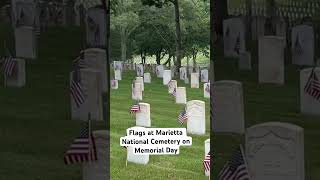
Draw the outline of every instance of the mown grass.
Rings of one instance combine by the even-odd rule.
[[[111,124],[110,128],[111,134],[111,151],[110,155],[111,159],[111,179],[197,179],[208,179],[204,175],[202,163],[204,155],[204,141],[209,138],[210,129],[209,120],[209,100],[203,98],[202,82],[199,89],[191,89],[189,85],[185,85],[184,82],[178,81],[178,86],[187,86],[187,100],[202,100],[206,102],[206,136],[193,136],[193,144],[189,147],[180,147],[180,155],[173,155],[151,156],[148,165],[139,165],[131,163],[130,162],[126,168],[126,150],[119,145],[119,138],[126,135],[126,129],[135,125],[135,116],[129,114],[129,109],[134,102],[131,98],[131,84],[132,80],[135,76],[135,72],[124,72],[124,79],[119,82],[119,89],[111,91]],[[175,104],[174,99],[168,92],[167,87],[162,84],[162,79],[152,76],[152,84],[145,84],[145,89],[142,102],[149,103],[151,108],[151,123],[152,127],[161,128],[176,128],[178,127],[185,128],[187,125],[180,125],[177,120],[178,115],[184,106],[182,105]]]
[[[299,103],[300,99],[299,90],[299,72],[302,67],[295,66],[288,62],[285,67],[285,85],[282,86],[269,84],[258,84],[258,67],[257,58],[252,57],[253,63],[253,71],[239,71],[237,65],[237,60],[233,59],[223,58],[221,49],[217,49],[217,53],[215,56],[215,80],[234,80],[242,82],[243,86],[245,111],[245,123],[247,127],[260,123],[272,121],[277,121],[291,123],[295,124],[304,128],[305,168],[306,179],[320,179],[320,155],[319,157],[320,145],[319,141],[320,135],[320,117],[310,116],[304,115],[300,113],[300,107]],[[214,178],[217,178],[217,174],[222,168],[225,162],[229,159],[232,152],[232,148],[240,143],[244,143],[244,137],[239,135],[230,135],[214,134],[211,142],[213,144],[215,155],[213,168],[214,172]]]
[[[81,45],[80,33],[77,28],[56,28],[52,27],[49,31],[41,34],[39,45],[39,58],[35,60],[28,60],[26,66],[26,72],[27,83],[25,87],[21,88],[5,88],[3,85],[3,77],[1,76],[0,81],[2,85],[0,85],[0,140],[1,144],[0,157],[0,180],[81,180],[81,165],[66,166],[63,162],[63,155],[74,138],[79,135],[82,122],[70,120],[70,101],[68,92],[69,78],[69,72],[71,68],[72,59],[78,55]],[[8,25],[0,24],[0,41],[7,40],[9,44],[14,43]],[[93,129],[105,129],[105,123],[93,123]],[[1,43],[0,48],[3,53],[3,43]]]

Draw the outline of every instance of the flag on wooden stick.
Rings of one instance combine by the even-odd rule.
[[[135,113],[140,112],[140,106],[138,100],[136,103],[131,106],[130,111],[131,114]]]
[[[211,159],[210,154],[210,150],[208,154],[207,153],[203,161],[203,164],[205,172],[209,172],[210,174],[210,163]]]
[[[222,180],[250,180],[250,177],[248,172],[247,167],[243,153],[242,147],[240,146],[239,146],[232,155],[231,159],[228,161],[222,170],[219,174],[219,179]]]
[[[185,107],[180,113],[178,117],[178,122],[179,120],[180,124],[183,124],[187,122],[188,118],[188,117]]]
[[[81,163],[95,161],[97,160],[96,144],[91,132],[90,127],[90,120],[88,120],[85,124],[81,131],[80,136],[75,139],[71,145],[69,149],[65,154],[64,159],[65,164],[69,165],[70,164]]]
[[[17,63],[12,57],[6,57],[3,59],[2,66],[2,71],[6,77],[10,77],[14,74]]]
[[[313,70],[316,68],[313,68],[311,72],[307,82],[304,88],[304,92],[315,99],[315,100],[320,101],[320,82],[318,77],[317,76],[315,71]]]

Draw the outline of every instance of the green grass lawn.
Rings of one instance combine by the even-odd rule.
[[[320,179],[320,155],[319,157],[320,145],[319,141],[320,135],[320,117],[308,116],[300,114],[299,106],[299,71],[301,67],[287,64],[285,68],[285,85],[282,86],[269,84],[258,84],[257,58],[252,57],[254,64],[253,71],[238,71],[236,59],[223,59],[221,50],[219,48],[216,55],[215,70],[215,80],[234,80],[242,82],[243,86],[245,111],[245,121],[246,127],[265,122],[274,121],[286,122],[295,124],[304,128],[305,150],[305,169],[306,179]],[[233,147],[243,142],[244,137],[237,135],[231,135],[213,134],[214,137],[211,141],[214,147],[215,156],[213,165],[214,173],[214,178],[216,178],[218,173],[222,168],[224,164],[230,157]]]
[[[134,102],[131,98],[131,84],[132,80],[135,76],[135,72],[130,71],[126,71],[122,81],[119,81],[119,89],[111,91],[111,124],[110,128],[111,140],[111,179],[196,179],[209,179],[204,176],[204,172],[202,162],[204,155],[204,141],[209,138],[210,128],[209,123],[209,100],[203,98],[202,82],[199,89],[191,89],[190,85],[185,85],[184,82],[178,81],[178,86],[187,86],[187,100],[202,100],[206,102],[206,136],[192,136],[193,140],[192,146],[186,147],[180,147],[180,155],[171,155],[151,156],[148,165],[141,165],[130,163],[129,162],[126,168],[126,150],[119,145],[120,137],[125,136],[127,128],[135,126],[135,116],[129,114],[129,109]],[[187,125],[181,125],[177,120],[178,115],[184,105],[175,104],[174,98],[169,94],[167,87],[162,84],[162,78],[157,78],[153,75],[151,84],[145,84],[145,89],[142,102],[149,103],[151,108],[151,126],[157,128],[185,128]]]
[[[0,140],[1,144],[0,153],[0,180],[81,180],[81,165],[66,166],[63,162],[63,155],[75,137],[79,135],[81,126],[80,122],[70,120],[70,103],[68,87],[69,83],[69,74],[72,60],[79,52],[81,45],[77,28],[64,29],[60,28],[51,28],[49,32],[45,32],[41,36],[39,44],[39,58],[34,61],[27,61],[26,68],[27,85],[23,88],[4,88],[2,74],[0,80]],[[0,48],[3,53],[3,45],[2,41],[5,39],[12,43],[12,39],[7,25],[0,24]],[[93,129],[105,129],[105,123],[93,123]]]

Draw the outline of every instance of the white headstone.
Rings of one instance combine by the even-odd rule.
[[[109,145],[110,140],[109,140],[108,136],[108,132],[105,130],[100,130],[98,131],[94,131],[93,133],[93,137],[95,141],[97,156],[97,161],[93,161],[89,163],[83,163],[83,171],[82,169],[83,176],[83,180],[103,180],[107,179],[109,172],[108,162],[107,162],[109,158],[108,157],[109,155],[107,150]]]
[[[21,58],[36,59],[37,57],[37,42],[35,32],[33,28],[34,27],[22,26],[18,28],[15,28],[15,41],[16,57]]]
[[[136,78],[135,82],[140,83],[141,87],[141,90],[144,91],[144,81],[143,77],[136,77]]]
[[[280,37],[272,36],[264,36],[259,39],[259,82],[262,83],[267,83],[284,84],[284,39]]]
[[[238,65],[240,70],[251,70],[251,53],[249,52],[242,52],[241,54],[240,52]]]
[[[113,64],[114,71],[119,70],[122,72],[123,70],[123,66],[122,61],[114,61]]]
[[[224,55],[227,57],[238,57],[238,52],[242,52],[246,50],[245,43],[245,26],[242,19],[240,18],[231,18],[223,21],[223,29],[224,33],[223,37],[224,43]]]
[[[308,82],[310,75],[312,71],[312,68],[307,68],[300,71],[300,109],[301,113],[312,115],[320,115],[320,110],[319,112],[320,106],[320,100],[318,100],[310,93],[310,94],[305,91],[305,88]],[[318,78],[320,77],[320,67],[318,67],[313,70]],[[319,94],[315,93],[313,94],[316,96]],[[313,90],[309,91],[311,92]]]
[[[115,79],[118,80],[122,80],[122,75],[120,70],[115,70],[114,74],[115,72]]]
[[[314,64],[314,46],[315,42],[314,37],[314,31],[312,26],[304,25],[299,25],[292,28],[291,44],[292,58],[292,63],[298,65],[306,65],[313,66]]]
[[[182,67],[179,69],[180,79],[181,80],[183,80],[187,78],[187,68],[186,67]]]
[[[208,82],[209,80],[209,78],[208,69],[202,69],[201,72],[201,82]]]
[[[108,79],[106,67],[106,54],[105,50],[97,48],[89,48],[84,51],[84,56],[85,62],[88,68],[93,69],[97,71],[100,71],[102,76],[101,79],[101,85],[103,92],[107,92],[107,85]]]
[[[24,87],[26,82],[25,62],[25,60],[23,59],[14,59],[12,60],[16,63],[14,68],[13,73],[12,75],[7,77],[6,75],[4,76],[5,80],[4,79],[5,85],[5,86],[10,87]]]
[[[202,135],[206,134],[205,133],[205,126],[206,122],[205,115],[205,102],[197,100],[187,101],[187,106],[186,106],[188,118],[187,125],[187,132],[191,134]]]
[[[241,82],[233,81],[216,81],[213,86],[215,102],[215,107],[213,108],[215,116],[215,121],[213,121],[213,128],[214,132],[218,132],[237,133],[241,134],[245,132],[244,114],[243,93],[242,86]]]
[[[186,104],[187,99],[186,96],[187,96],[186,93],[186,88],[184,87],[177,87],[176,92],[176,103],[179,104]]]
[[[166,85],[170,82],[171,78],[171,70],[164,70],[163,73],[163,85]]]
[[[132,83],[132,99],[135,100],[142,100],[142,85],[139,83],[134,83],[134,86]]]
[[[105,12],[103,9],[99,8],[89,8],[87,11],[86,22],[87,42],[87,44],[91,47],[97,48],[98,47],[105,47],[106,33],[106,27]]]
[[[137,64],[136,67],[137,76],[139,77],[143,77],[144,73],[144,68],[143,64]]]
[[[147,127],[151,127],[150,110],[150,104],[146,103],[139,103],[140,109],[140,111],[136,113],[136,126]]]
[[[191,88],[199,88],[199,73],[191,73]]]
[[[135,155],[134,152],[134,148],[129,146],[127,148],[127,161],[130,162],[138,164],[142,164],[144,165],[148,164],[149,160],[149,155]],[[144,127],[140,127],[138,128],[142,128]]]
[[[204,143],[205,145],[205,150],[204,155],[207,155],[210,151],[210,139],[206,139]]]
[[[101,84],[99,83],[101,80],[101,72],[90,69],[81,69],[80,72],[81,83],[83,88],[83,91],[85,96],[85,100],[83,104],[78,108],[75,103],[75,102],[71,95],[71,105],[72,119],[77,120],[82,120],[87,121],[89,112],[91,116],[91,120],[103,121],[103,112],[102,91]],[[74,74],[72,73],[71,72],[70,79],[70,85]]]
[[[151,83],[151,77],[150,73],[144,73],[144,83]]]
[[[17,27],[22,26],[29,26],[29,27],[33,26],[36,22],[36,13],[37,15],[36,9],[36,5],[35,1],[31,0],[13,0],[11,6],[12,4],[12,14],[15,26]]]
[[[294,180],[305,180],[304,165],[304,130],[300,127],[292,124],[277,122],[267,122],[269,123],[258,124],[247,129],[246,134],[246,157],[248,165],[248,169],[252,179],[267,180],[283,180],[287,179]]]
[[[118,80],[111,80],[111,89],[118,89]]]
[[[163,73],[164,69],[163,65],[157,65],[156,68],[156,73],[157,77],[161,78],[162,76],[163,78]]]
[[[177,81],[175,80],[171,80],[168,84],[168,93],[171,94],[172,94],[175,88],[177,88]]]
[[[187,84],[189,84],[189,78],[185,78],[187,79],[184,79],[184,83]]]
[[[203,88],[204,94],[204,98],[210,98],[210,83],[204,83]]]

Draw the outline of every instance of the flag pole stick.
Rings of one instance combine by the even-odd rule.
[[[244,150],[242,144],[240,144],[241,153],[243,157],[245,166],[248,172],[249,179],[250,178],[251,178],[247,163],[246,157],[244,153]]]
[[[89,159],[88,157],[89,161],[89,164],[91,164],[92,152],[91,153],[92,148],[91,145],[92,147],[91,140],[91,123],[90,118],[91,120],[91,115],[92,114],[88,113],[88,126],[89,140]]]
[[[126,159],[126,166],[127,168],[128,160],[127,158],[128,154],[128,147],[126,147],[126,156],[127,154]]]

